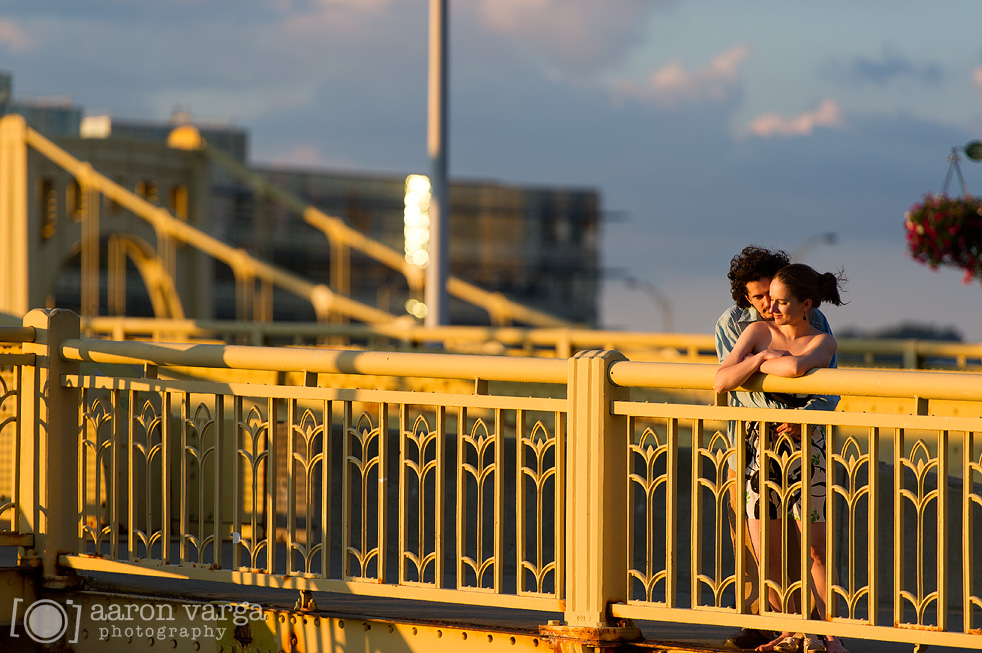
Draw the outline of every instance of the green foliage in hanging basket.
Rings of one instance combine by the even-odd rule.
[[[905,215],[905,225],[908,250],[914,259],[936,269],[942,265],[952,266],[965,271],[964,283],[969,283],[974,278],[982,281],[982,200],[976,197],[954,198],[942,195],[925,195],[922,202],[913,204]]]

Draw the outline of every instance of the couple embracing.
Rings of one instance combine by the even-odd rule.
[[[716,324],[716,347],[720,362],[714,385],[717,393],[730,392],[730,405],[772,408],[834,409],[839,397],[735,391],[756,372],[797,378],[812,369],[836,367],[836,342],[826,319],[818,309],[821,304],[841,305],[842,274],[820,273],[806,265],[790,263],[787,254],[750,246],[731,260],[729,276],[735,306],[725,311]],[[784,528],[771,528],[766,542],[761,542],[760,521],[764,509],[769,519],[778,519],[785,503],[773,493],[762,491],[762,480],[792,483],[801,482],[801,458],[782,470],[768,463],[762,470],[758,455],[760,438],[789,456],[800,449],[801,424],[767,424],[768,433],[760,433],[761,424],[748,423],[744,441],[746,466],[746,488],[734,494],[734,508],[745,511],[754,555],[758,561],[762,545],[769,550],[767,579],[778,582],[782,569],[781,543]],[[810,425],[808,434],[812,450],[810,498],[811,514],[805,517],[811,522],[811,582],[820,616],[826,617],[826,606],[825,435],[822,427]],[[833,636],[820,637],[804,633],[783,632],[772,638],[747,629],[728,643],[762,651],[847,653],[840,640]],[[778,593],[770,588],[767,599],[775,610],[795,611],[793,600],[784,606]],[[791,498],[793,517],[800,529],[801,517],[800,488]],[[735,434],[731,424],[731,443]]]

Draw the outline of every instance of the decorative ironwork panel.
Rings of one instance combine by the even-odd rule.
[[[216,487],[221,487],[222,471],[221,459],[222,455],[221,429],[220,424],[224,421],[222,396],[207,395],[203,398],[185,392],[182,396],[180,473],[181,484],[180,529],[180,561],[201,564],[211,564],[221,568],[220,541],[224,535],[221,522],[221,494],[212,491]],[[211,544],[210,555],[207,550]]]
[[[733,493],[740,499],[744,493],[736,489],[737,479],[731,468],[735,463],[736,454],[724,430],[715,430],[707,437],[703,420],[694,420],[692,434],[692,516],[691,525],[692,557],[691,578],[692,607],[731,607],[735,606],[735,589],[736,577],[732,565],[732,542],[725,526]],[[709,591],[710,601],[705,604],[702,599],[704,589]],[[712,524],[713,528],[708,539],[705,532],[705,524]],[[706,568],[707,558],[712,561],[712,567]]]
[[[99,555],[116,557],[118,516],[117,507],[117,449],[116,442],[118,391],[83,390],[80,408],[79,493],[81,513],[80,522],[81,551]]]
[[[503,565],[501,531],[494,525],[503,523],[501,517],[504,476],[502,433],[503,424],[501,409],[495,409],[492,427],[482,416],[469,420],[467,408],[460,408],[458,421],[457,544],[457,587],[501,591]]]
[[[674,470],[672,462],[677,453],[677,421],[672,419],[645,424],[640,434],[636,434],[637,420],[633,417],[628,420],[628,482],[629,595],[632,599],[668,605],[673,602],[673,583],[669,554],[675,534],[670,517],[674,514],[673,497]]]
[[[384,544],[386,475],[385,468],[386,440],[388,436],[388,404],[379,402],[374,416],[365,410],[353,421],[352,405],[347,401],[344,406],[343,475],[342,485],[343,529],[343,578],[348,579],[369,579],[385,582],[385,569]]]
[[[946,553],[947,545],[947,504],[948,467],[947,432],[912,437],[903,429],[897,429],[894,437],[895,459],[896,463],[894,496],[895,504],[895,541],[900,549],[895,552],[895,571],[894,622],[899,625],[944,629],[947,577]],[[936,439],[935,451],[931,452],[930,439]],[[933,615],[928,611],[933,607]]]
[[[402,405],[400,413],[400,508],[402,512],[399,519],[399,575],[400,583],[424,583],[442,587],[444,583],[444,558],[446,553],[444,512],[447,480],[445,473],[446,463],[446,410],[443,406],[433,407],[427,414],[421,409],[414,414],[408,405]]]
[[[330,512],[329,488],[331,411],[331,403],[327,401],[319,402],[310,407],[301,407],[296,399],[288,402],[288,433],[285,463],[287,467],[287,527],[288,573],[316,574],[327,578],[330,570],[330,545],[329,534]]]
[[[521,594],[555,594],[558,585],[557,552],[561,546],[562,524],[557,503],[563,493],[557,459],[561,458],[564,422],[564,414],[558,412],[552,416],[552,431],[540,418],[531,423],[527,411],[518,410],[516,417],[517,472],[515,489],[517,496],[516,533],[518,566],[517,591]]]
[[[275,525],[270,517],[275,507],[269,502],[268,481],[272,474],[271,445],[275,428],[275,404],[272,400],[267,402],[265,412],[261,402],[248,402],[242,397],[235,397],[233,410],[236,436],[235,461],[233,465],[233,487],[239,489],[233,495],[232,518],[232,568],[262,569],[261,562],[265,562],[265,570],[272,571],[275,553],[269,544],[275,537]]]
[[[129,528],[129,556],[131,560],[146,559],[162,560],[164,556],[163,540],[167,518],[163,511],[164,501],[164,480],[170,471],[165,465],[164,431],[166,418],[163,409],[166,404],[161,393],[130,391],[129,396],[129,440],[128,444],[129,498],[128,522]]]
[[[836,439],[837,428],[831,431],[828,440],[828,473],[830,492],[826,508],[828,529],[836,540],[838,561],[828,561],[828,583],[831,598],[828,602],[830,615],[876,623],[878,591],[876,585],[880,524],[886,520],[878,519],[880,428],[869,427],[864,439],[859,434]]]
[[[18,438],[20,407],[20,382],[21,368],[4,365],[0,367],[0,531],[18,532],[18,503],[17,499],[18,487],[18,475],[21,465],[20,448]]]

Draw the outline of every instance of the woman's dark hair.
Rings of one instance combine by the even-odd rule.
[[[727,276],[730,281],[732,299],[739,308],[749,308],[751,305],[747,297],[747,283],[757,281],[763,277],[773,278],[778,271],[790,263],[789,255],[781,250],[774,252],[752,245],[746,247],[737,255],[732,258]]]
[[[823,302],[838,306],[844,303],[840,296],[840,288],[846,280],[841,270],[837,273],[828,272],[824,273],[819,273],[809,266],[804,264],[790,264],[780,269],[773,278],[781,281],[792,295],[799,301],[811,299],[813,308],[817,308]]]

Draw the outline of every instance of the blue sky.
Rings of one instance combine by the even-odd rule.
[[[924,194],[941,191],[951,148],[982,137],[982,4],[976,0],[800,3],[752,0],[737,3],[677,0],[450,0],[450,171],[452,177],[596,187],[611,218],[603,232],[603,262],[613,274],[601,297],[603,326],[658,331],[667,323],[659,303],[613,277],[626,274],[648,281],[669,301],[671,324],[678,331],[707,332],[730,300],[725,275],[730,257],[749,243],[802,251],[803,261],[823,270],[845,268],[848,305],[826,311],[835,329],[875,329],[909,321],[955,327],[969,340],[982,341],[982,287],[963,284],[958,270],[932,271],[905,256],[903,213]],[[176,0],[156,4],[105,0],[34,2],[0,1],[0,67],[13,72],[17,99],[67,96],[90,112],[163,121],[179,105],[201,121],[231,123],[250,130],[252,161],[395,173],[426,172],[427,1],[421,0],[237,0]],[[982,195],[982,164],[962,160],[968,191]],[[834,245],[812,238],[834,232]]]

